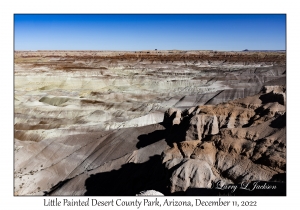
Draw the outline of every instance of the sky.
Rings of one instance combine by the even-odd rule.
[[[123,50],[127,51],[144,50],[171,50],[175,49],[180,50],[209,50],[232,51],[240,51],[245,49],[252,50],[286,50],[286,14],[212,14],[208,15],[200,14],[175,14],[171,15],[163,14],[85,14],[15,14],[14,17],[14,44],[15,50]]]

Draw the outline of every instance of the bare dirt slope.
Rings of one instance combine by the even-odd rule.
[[[154,189],[167,194],[186,191],[192,188],[210,188],[210,181],[223,180],[225,184],[257,179],[267,181],[281,174],[285,174],[285,105],[286,101],[285,92],[285,52],[226,52],[204,51],[138,51],[134,52],[54,51],[39,51],[35,52],[15,52],[15,136],[15,195],[134,195],[144,190]],[[191,182],[179,182],[184,174],[193,174],[197,177],[202,177]],[[205,170],[210,176],[210,180],[200,174]]]

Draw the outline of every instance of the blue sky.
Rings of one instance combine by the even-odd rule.
[[[42,15],[14,14],[14,34],[15,50],[127,50],[131,51],[138,50],[150,50],[154,49],[163,50],[169,50],[173,49],[184,50],[230,50],[237,51],[246,49],[253,50],[286,50],[286,14],[270,15],[247,14],[217,15],[185,14],[169,15],[148,15],[144,14],[136,15],[116,15],[112,14],[108,15],[59,15],[55,14],[51,15]]]

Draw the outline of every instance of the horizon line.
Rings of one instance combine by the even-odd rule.
[[[16,51],[30,51],[34,52],[43,51],[95,51],[99,52],[103,51],[108,52],[108,51],[113,52],[122,52],[120,51],[127,52],[135,52],[152,51],[214,51],[225,52],[232,51],[232,52],[236,51],[240,52],[241,51],[247,52],[252,51],[286,51],[286,49],[278,50],[250,50],[246,49],[242,50],[213,50],[209,49],[203,50],[204,49],[194,50],[185,50],[171,49],[167,50],[150,49],[146,50],[13,50]]]

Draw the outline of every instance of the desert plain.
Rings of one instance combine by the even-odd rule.
[[[145,190],[155,190],[167,195],[286,195],[286,51],[207,51],[149,50],[140,51],[15,51],[14,56],[14,195],[56,195],[119,196],[128,195],[133,196]],[[216,189],[222,186],[241,186],[246,184],[252,189],[255,185],[260,186],[269,186],[270,189],[241,190],[233,190]]]

